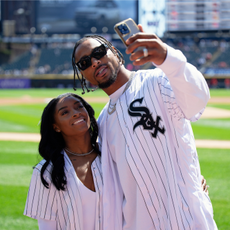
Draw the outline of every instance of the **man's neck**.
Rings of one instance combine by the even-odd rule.
[[[112,94],[125,84],[125,83],[129,81],[129,78],[131,74],[131,71],[127,70],[124,66],[122,66],[119,71],[117,75],[116,81],[110,86],[107,88],[103,89],[103,90],[107,95],[111,95]]]

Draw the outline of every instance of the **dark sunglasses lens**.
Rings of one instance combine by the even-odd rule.
[[[105,56],[106,52],[106,49],[103,45],[97,48],[92,52],[91,56],[99,60],[100,59],[104,56]]]
[[[89,57],[88,57],[84,58],[84,59],[79,61],[78,63],[78,67],[82,70],[84,70],[88,68],[91,64],[91,61]]]
[[[92,62],[91,64],[91,57],[93,57],[99,60],[100,59],[104,56],[106,55],[107,51],[104,45],[99,46],[101,47],[96,47],[91,54],[91,55],[84,58],[77,63],[77,65],[81,70],[85,70],[86,69],[90,66],[91,66]]]

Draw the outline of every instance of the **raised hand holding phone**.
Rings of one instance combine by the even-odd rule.
[[[134,66],[135,65],[142,65],[148,62],[152,62],[156,65],[161,65],[164,61],[166,57],[167,53],[167,45],[161,41],[161,39],[155,34],[150,34],[144,33],[143,29],[141,25],[138,25],[139,30],[142,32],[129,37],[126,41],[127,47],[126,52],[127,54],[131,54],[130,56],[130,60],[133,61]],[[143,57],[143,54],[136,52],[132,52],[138,48],[139,46],[144,47],[148,50],[147,51],[148,55]]]
[[[136,24],[133,19],[129,18],[116,24],[114,27],[115,32],[118,34],[122,41],[125,45],[127,48],[128,44],[126,43],[127,39],[128,39],[134,35],[144,31],[143,30],[142,27],[138,27],[140,26]],[[140,46],[133,50],[133,54],[134,53],[138,52],[143,58],[143,56],[146,57],[148,56],[148,54],[147,49],[144,47]],[[141,51],[139,52],[137,51]]]
[[[129,18],[116,24],[114,27],[115,32],[118,34],[122,41],[125,45],[127,48],[126,40],[135,34],[140,32],[138,25],[135,23],[133,19]]]

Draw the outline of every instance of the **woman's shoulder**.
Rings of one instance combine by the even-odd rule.
[[[40,175],[43,165],[47,162],[46,161],[45,159],[42,159],[38,164],[34,166],[33,170],[33,174],[38,174]],[[51,172],[51,167],[52,167],[51,163],[49,163],[46,168],[44,172],[44,177],[46,177],[50,178]]]
[[[43,159],[38,163],[36,163],[38,164],[34,166],[34,170],[36,170],[40,171],[43,165],[44,165],[46,161],[47,160]]]

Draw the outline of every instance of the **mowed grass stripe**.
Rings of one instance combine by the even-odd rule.
[[[228,149],[208,149],[198,148],[197,151],[200,163],[204,167],[201,167],[201,172],[205,174],[207,178],[212,178],[224,179],[229,180],[229,184],[230,182],[229,178],[230,172],[230,166],[229,168],[230,162],[230,150]],[[229,198],[230,200],[230,195]]]
[[[205,119],[199,120],[195,123],[193,124],[197,124],[196,123],[200,126],[219,128],[227,129],[230,130],[230,120],[229,118],[227,119]]]
[[[24,209],[26,201],[26,199],[28,191],[28,184],[27,186],[5,185],[0,185],[0,202],[1,206],[0,211],[0,229],[3,230],[34,230],[38,229],[38,226],[37,221],[27,217],[23,216]]]
[[[13,185],[0,185],[0,197],[1,205],[0,212],[0,216],[5,216],[17,218],[21,216],[22,216],[26,202],[26,200],[28,192],[28,184],[27,186],[15,185],[11,184]],[[21,227],[17,228],[20,229],[20,228]]]
[[[0,132],[11,132],[38,133],[40,128],[40,127],[39,123],[42,115],[43,109],[45,108],[46,104],[35,104],[31,105],[29,104],[27,105],[18,105],[0,106]],[[95,112],[96,119],[99,115],[105,104],[106,103],[91,103],[91,106],[94,108]]]
[[[0,128],[1,132],[19,132],[23,133],[24,132],[31,133],[38,132],[37,129],[33,128],[30,127],[25,125],[21,125],[15,122],[11,122],[7,121],[4,119],[0,119]]]
[[[224,105],[226,104],[209,104],[208,102],[208,107],[211,107],[223,109],[230,110],[230,104]]]
[[[13,165],[7,164],[0,164],[0,185],[6,185],[23,186],[27,186],[29,185],[33,169],[32,167],[33,165],[30,166],[26,165],[19,165],[11,164]]]
[[[28,96],[33,97],[38,97],[47,98],[45,97],[52,98],[56,97],[59,95],[64,93],[68,93],[68,92],[77,94],[83,97],[83,98],[92,97],[107,97],[106,93],[102,90],[101,89],[97,89],[96,91],[88,93],[84,93],[86,94],[82,95],[82,89],[80,88],[75,91],[71,88],[67,89],[68,88],[62,89],[51,88],[47,89],[39,88],[36,88],[32,89],[1,89],[0,94],[0,98],[16,98]]]
[[[2,127],[1,125],[1,132],[7,132],[6,126],[4,126],[5,121],[9,126],[10,127],[12,132],[12,128],[15,126],[15,131],[34,132],[38,132],[39,128],[38,129],[38,124],[40,120],[40,116],[39,118],[37,117],[26,115],[17,114],[16,112],[12,113],[12,112],[3,111],[2,112],[0,108],[0,120],[3,125]]]
[[[230,90],[228,89],[210,89],[210,93],[211,97],[230,97]]]
[[[18,165],[24,165],[28,166],[35,165],[41,160],[41,158],[38,154],[34,155],[30,154],[10,153],[12,154],[7,155],[3,153],[0,153],[0,161],[1,165],[13,165],[11,166]]]
[[[12,229],[19,230],[39,230],[37,220],[35,220],[31,218],[22,216],[17,218],[10,217],[6,217],[0,216],[0,222],[1,230],[14,230]]]
[[[229,178],[230,172],[230,154],[229,149],[203,149],[197,148],[201,169],[201,173],[205,178],[209,186],[209,195],[211,199],[213,205],[214,213],[214,218],[217,224],[219,230],[225,230],[229,229],[230,223],[230,197],[229,193],[230,189],[230,182]]]
[[[40,118],[42,113],[41,112],[44,108],[46,104],[47,103],[44,103],[40,104],[31,104],[13,105],[8,105],[0,106],[1,112],[6,112],[14,114],[14,113],[19,115],[28,116],[36,118]]]
[[[224,140],[230,140],[230,119],[201,119],[199,120],[191,123],[195,138],[196,139],[205,139]]]
[[[30,142],[12,141],[0,141],[0,148],[1,154],[5,155],[9,155],[10,158],[10,155],[8,154],[23,154],[27,157],[29,157],[25,154],[34,154],[32,155],[38,154],[38,143]],[[13,156],[12,158],[14,158]],[[26,160],[25,158],[24,160]]]

